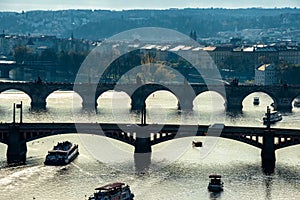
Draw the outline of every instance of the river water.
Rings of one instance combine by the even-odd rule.
[[[47,137],[27,143],[28,148],[26,165],[11,167],[6,166],[6,145],[0,143],[0,199],[50,199],[85,199],[94,192],[94,188],[111,182],[120,181],[129,184],[137,200],[148,200],[217,199],[251,199],[255,200],[264,199],[299,199],[300,193],[300,145],[285,148],[276,151],[276,168],[273,175],[264,175],[261,168],[260,150],[247,144],[231,140],[219,138],[210,139],[202,137],[193,137],[173,140],[153,147],[152,163],[149,171],[142,174],[135,173],[133,161],[133,147],[123,143],[99,136],[74,133]],[[25,93],[9,91],[0,94],[0,119],[2,123],[12,121],[12,104],[23,102],[23,122],[82,122],[140,123],[140,115],[135,112],[130,112],[130,100],[123,92],[106,92],[98,100],[98,110],[97,114],[82,111],[80,97],[72,92],[60,91],[52,93],[47,99],[47,111],[41,112],[30,111],[30,99]],[[176,107],[177,102],[174,96],[167,92],[157,92],[147,98],[147,123],[182,124],[209,124],[223,122],[227,125],[248,126],[262,126],[262,118],[267,106],[272,102],[271,98],[263,93],[253,93],[246,98],[243,103],[243,113],[224,113],[224,100],[217,93],[207,92],[199,95],[194,102],[194,110],[190,112],[179,112]],[[70,164],[64,167],[52,166],[44,166],[43,162],[48,151],[59,141],[68,140],[79,144],[80,155]],[[275,125],[276,127],[289,128],[300,128],[300,108],[293,108],[292,113],[283,113],[283,120]],[[215,173],[222,175],[225,189],[221,194],[207,192],[208,176]],[[205,148],[192,148],[191,141],[195,139],[202,141]],[[257,107],[252,104],[253,96],[259,96],[261,104]],[[15,120],[19,120],[19,109]]]

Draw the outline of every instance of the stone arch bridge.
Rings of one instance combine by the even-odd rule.
[[[78,93],[82,99],[82,104],[83,108],[91,108],[93,109],[97,107],[97,100],[100,95],[109,90],[122,91],[128,94],[131,99],[131,103],[132,109],[136,109],[138,110],[142,109],[148,96],[157,91],[162,90],[168,91],[174,94],[178,101],[179,108],[184,109],[193,109],[193,101],[197,95],[207,91],[214,91],[220,94],[224,98],[227,111],[242,111],[243,106],[242,103],[245,98],[250,94],[256,92],[263,92],[269,95],[273,99],[275,107],[280,111],[292,111],[292,102],[300,93],[300,86],[275,85],[271,86],[241,85],[237,86],[229,85],[213,85],[208,87],[204,84],[156,84],[154,83],[141,85],[137,84],[111,84],[105,83],[101,84],[85,83],[79,83],[75,84],[71,83],[61,83],[15,82],[0,82],[0,93],[7,90],[14,89],[22,91],[30,97],[31,101],[31,109],[45,109],[47,104],[46,100],[49,95],[55,91],[60,90],[69,90]]]

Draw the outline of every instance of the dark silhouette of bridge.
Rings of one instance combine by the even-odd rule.
[[[0,59],[0,78],[9,79],[10,77],[10,72],[13,70],[19,70],[19,72],[17,76],[19,80],[24,80],[25,75],[24,71],[30,71],[34,73],[31,73],[32,78],[38,76],[38,75],[49,74],[54,75],[51,77],[53,77],[57,78],[58,74],[57,75],[56,69],[59,65],[56,63],[49,61],[23,61],[22,63],[18,63],[15,61],[5,61],[7,60],[1,61]]]
[[[216,85],[208,86],[204,84],[189,84],[185,83],[181,84],[160,84],[152,83],[142,85],[138,84],[115,84],[103,83],[99,84],[89,83],[63,83],[31,82],[0,82],[0,92],[12,89],[20,90],[29,96],[31,100],[31,109],[46,109],[46,98],[52,93],[59,90],[66,90],[73,91],[79,94],[82,99],[82,104],[83,108],[88,108],[95,109],[97,106],[97,100],[100,95],[109,90],[122,91],[128,94],[131,99],[131,103],[132,109],[141,110],[145,104],[147,98],[154,92],[162,90],[171,92],[177,98],[179,107],[181,109],[193,109],[193,102],[197,95],[207,91],[213,91],[218,93],[224,98],[225,102],[226,111],[242,111],[243,106],[242,103],[245,98],[252,93],[257,92],[263,92],[269,95],[274,100],[274,105],[278,111],[292,111],[292,102],[300,93],[300,86],[275,85],[269,86],[245,85]]]
[[[222,126],[218,124],[210,126],[204,125],[147,125],[149,126],[141,125],[115,124],[83,123],[6,123],[0,125],[0,142],[7,145],[7,163],[25,163],[26,159],[27,147],[26,143],[40,138],[61,134],[76,133],[94,134],[111,138],[118,140],[133,146],[135,155],[139,153],[146,154],[151,152],[152,146],[163,142],[184,137],[201,136],[207,136],[227,138],[245,143],[261,149],[262,167],[270,171],[274,170],[276,161],[275,150],[295,145],[300,144],[300,130],[274,128],[270,129],[254,127],[244,127]]]

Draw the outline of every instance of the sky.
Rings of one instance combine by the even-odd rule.
[[[300,0],[0,0],[0,11],[16,11],[18,12],[32,10],[54,10],[77,9],[94,9],[117,10],[140,9],[157,9],[180,8],[208,8],[212,7],[217,8],[242,8],[257,7],[270,8],[295,7],[300,8]]]

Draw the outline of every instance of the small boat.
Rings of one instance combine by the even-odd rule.
[[[259,97],[254,97],[253,101],[253,105],[259,105],[260,102]]]
[[[210,180],[208,187],[208,190],[212,192],[219,192],[223,191],[223,182],[221,180],[221,175],[214,175],[216,174],[212,175],[209,176]]]
[[[118,182],[114,182],[116,183],[111,183],[100,187],[95,189],[96,191],[93,195],[88,198],[88,200],[133,200],[134,196],[134,195],[131,191],[129,186],[124,183]]]
[[[300,99],[295,99],[293,106],[294,104],[294,107],[300,107]]]
[[[202,142],[200,141],[194,141],[196,140],[192,141],[192,146],[195,147],[202,147]]]
[[[270,113],[270,122],[271,124],[282,120],[282,115],[277,111],[273,111],[271,112]],[[263,118],[263,124],[265,124],[266,126],[267,122],[267,113],[265,113],[265,116]]]
[[[72,144],[72,143],[68,141],[63,141],[65,142],[60,142],[55,146],[54,146],[52,150],[49,150],[44,163],[46,165],[65,165],[71,162],[77,157],[79,153],[77,144]]]
[[[270,106],[273,107],[274,110],[278,109],[277,108],[276,104],[272,103],[271,102]]]

